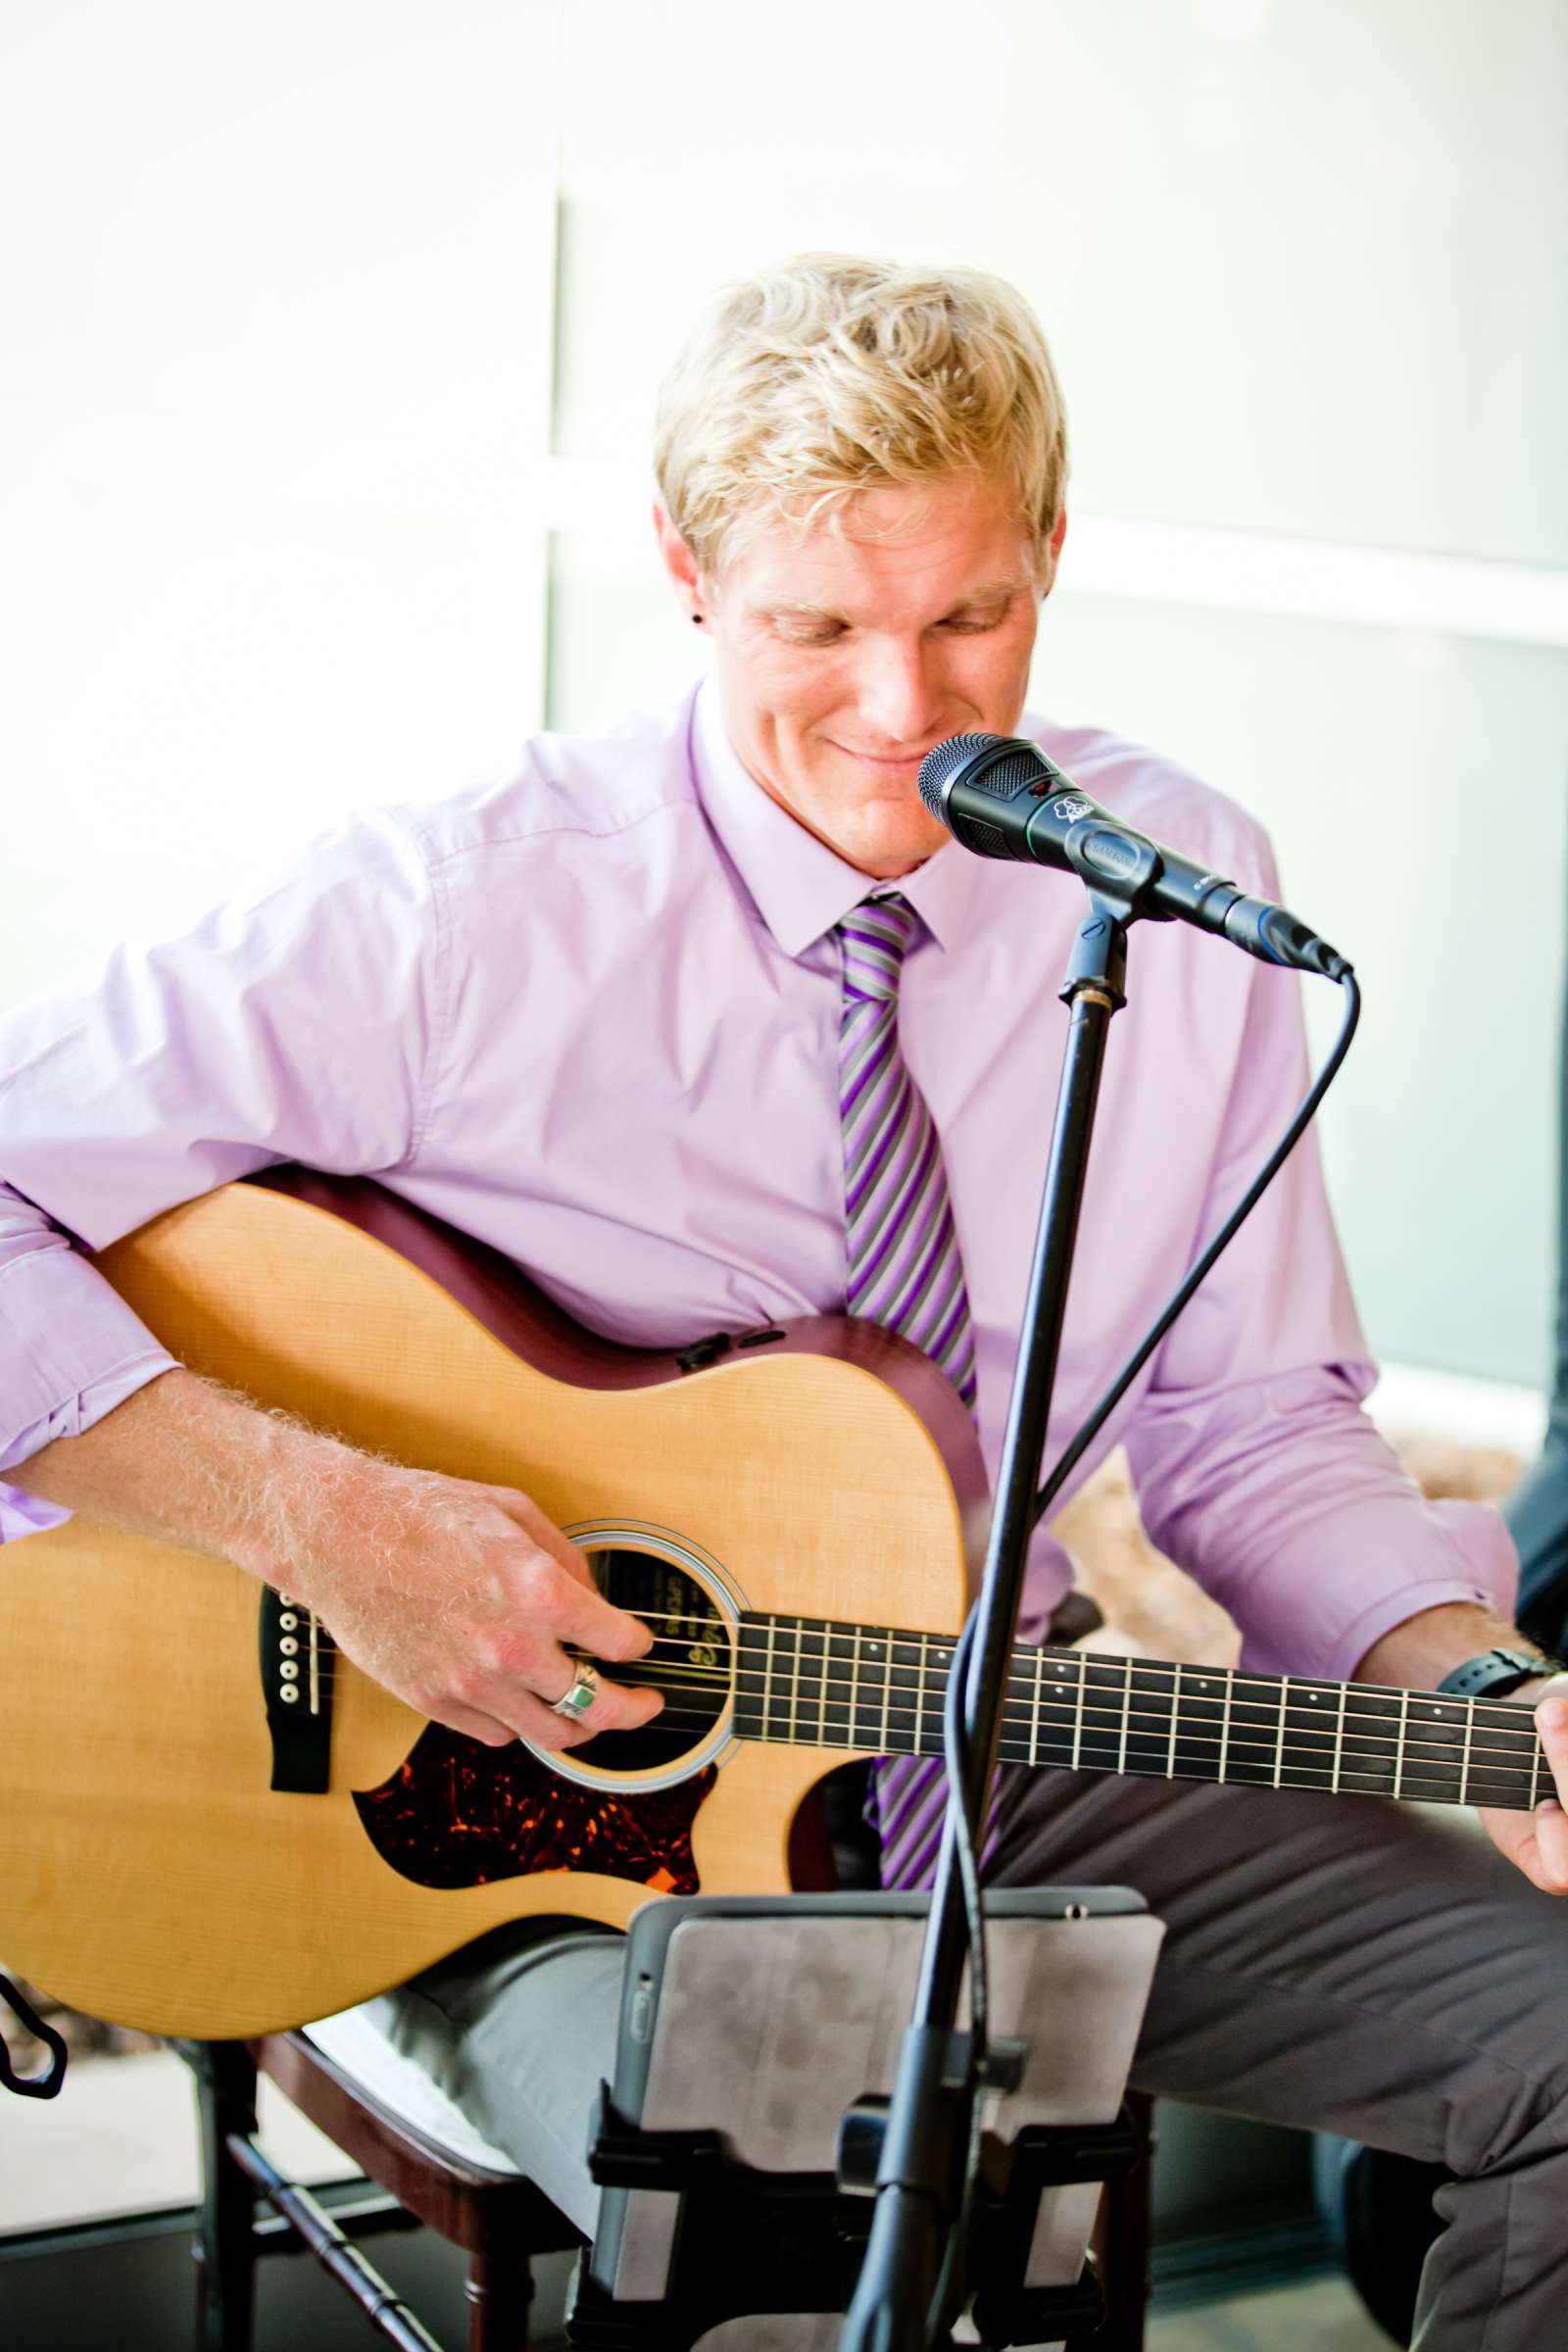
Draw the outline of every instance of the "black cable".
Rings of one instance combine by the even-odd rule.
[[[1339,981],[1348,999],[1345,1018],[1332,1052],[1272,1154],[1226,1222],[1187,1275],[1056,1462],[1037,1494],[1033,1525],[1038,1525],[1107,1417],[1268,1188],[1306,1128],[1343,1062],[1356,1029],[1360,1011],[1360,993],[1351,968],[1347,965]]]
[[[989,1994],[983,1929],[983,1912],[978,1859],[964,1798],[968,1781],[970,1746],[964,1716],[964,1691],[978,1620],[978,1602],[972,1606],[955,1649],[944,1695],[943,1718],[944,1757],[952,1802],[956,1796],[958,1819],[956,1854],[963,1895],[971,1961],[972,2067],[977,2071],[983,2062],[987,2045]],[[989,1788],[982,1798],[982,1820],[989,1803]]]
[[[971,2094],[976,2090],[987,2048],[989,1993],[982,1900],[978,1862],[964,1798],[968,1780],[970,1749],[965,1721],[964,1692],[978,1621],[978,1602],[972,1606],[955,1647],[943,1699],[944,1762],[949,1784],[949,1798],[957,1815],[955,1848],[962,1893],[970,1960],[971,2034],[968,2073]],[[926,2332],[929,2341],[952,2317],[947,2310],[961,2250],[966,2246],[979,2172],[981,2105],[978,2095],[970,2095],[971,2128],[959,2212],[948,2235],[945,2254],[928,2310]],[[982,1800],[982,1820],[989,1805],[989,1788]]]

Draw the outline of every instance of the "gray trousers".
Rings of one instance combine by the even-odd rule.
[[[1568,2340],[1568,1906],[1541,1894],[1496,1853],[1469,1813],[1373,1800],[1051,1772],[1006,1774],[993,1880],[1006,1884],[1119,1883],[1138,1888],[1168,1929],[1132,2078],[1140,2088],[1246,2116],[1327,2131],[1448,2167],[1453,2180],[1437,2200],[1446,2225],[1425,2267],[1414,2341],[1420,2352],[1541,2352]],[[614,2062],[620,1938],[574,1936],[461,1953],[379,2004],[395,2040],[585,2229],[592,2229],[596,2196],[582,2161],[590,2098]]]

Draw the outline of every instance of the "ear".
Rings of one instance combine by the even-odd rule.
[[[1045,577],[1042,595],[1049,595],[1054,583],[1057,565],[1067,527],[1067,515],[1064,504],[1054,523],[1048,545]]]
[[[661,556],[683,612],[695,617],[703,612],[705,601],[698,566],[690,549],[673,522],[662,498],[656,498],[653,508],[653,518]]]

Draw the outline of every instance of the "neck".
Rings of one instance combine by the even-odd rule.
[[[1000,1761],[1035,1766],[1527,1809],[1551,1787],[1533,1718],[1521,1707],[1380,1686],[1333,1683],[1139,1659],[1119,1659],[1074,1649],[1025,1646],[1013,1652],[999,1750]],[[881,1753],[942,1753],[942,1702],[954,1645],[948,1637],[793,1617],[744,1615],[740,1622],[734,1728],[741,1737]]]

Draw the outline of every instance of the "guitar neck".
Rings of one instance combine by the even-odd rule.
[[[1336,1683],[1102,1655],[1073,1648],[1025,1646],[1013,1651],[999,1752],[1004,1763],[1528,1810],[1553,1786],[1532,1716],[1516,1705],[1371,1685]],[[895,1754],[941,1754],[943,1697],[955,1644],[941,1637],[789,1616],[743,1614],[739,1631],[734,1726],[742,1738]]]

